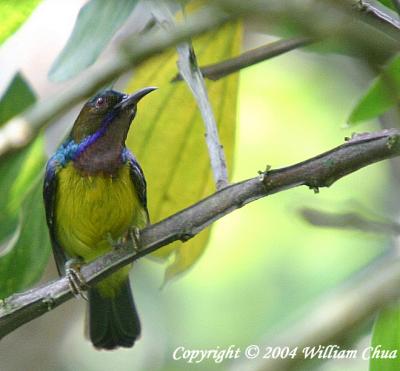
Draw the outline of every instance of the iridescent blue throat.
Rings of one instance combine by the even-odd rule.
[[[79,143],[77,143],[72,139],[67,139],[58,149],[53,157],[53,159],[63,166],[65,166],[70,160],[74,161],[88,148],[93,144],[100,138],[104,136],[117,113],[112,111],[105,117],[99,130],[98,130],[93,134],[86,137]],[[122,151],[122,158],[124,162],[126,157],[124,153],[126,151]]]
[[[98,133],[88,137],[78,145],[73,139],[69,139],[63,143],[52,157],[52,160],[64,167],[71,161],[73,161],[78,158],[79,155],[91,144],[95,142],[98,138],[92,139]],[[124,147],[121,152],[121,158],[123,163],[126,163],[128,161],[130,153],[128,149]]]

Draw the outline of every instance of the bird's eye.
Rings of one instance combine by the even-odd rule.
[[[100,108],[104,106],[106,102],[106,101],[103,97],[99,97],[96,101],[96,108]]]

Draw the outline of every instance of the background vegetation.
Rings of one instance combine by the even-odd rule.
[[[161,249],[157,254],[165,263],[144,258],[134,264],[132,279],[136,300],[143,323],[143,336],[133,349],[108,352],[97,352],[83,336],[84,301],[73,300],[13,332],[0,342],[0,369],[5,370],[187,370],[188,364],[171,359],[177,346],[193,349],[223,348],[234,345],[242,349],[253,343],[265,348],[282,328],[286,328],[314,308],[316,299],[397,249],[397,239],[385,229],[377,231],[366,223],[343,218],[343,212],[386,225],[398,221],[397,162],[391,160],[362,169],[317,194],[303,187],[283,192],[251,204],[228,215],[187,244],[177,244]],[[302,36],[312,39],[326,35],[316,33],[328,11],[336,37],[256,64],[215,82],[207,81],[209,95],[226,153],[232,183],[255,176],[270,164],[274,169],[299,162],[340,144],[355,131],[370,131],[399,126],[396,108],[400,80],[395,46],[385,40],[378,49],[373,43],[376,36],[356,39],[357,33],[348,34],[330,1],[321,2],[326,8],[311,4],[322,19],[311,26],[311,18],[298,21],[290,2],[281,1],[283,11],[271,1],[272,10],[265,23],[250,16],[230,22],[222,28],[192,41],[200,66],[224,60],[282,38]],[[36,102],[40,104],[82,81],[102,62],[120,57],[119,45],[131,34],[142,30],[150,17],[145,2],[99,0],[58,2],[54,0],[34,1],[25,0],[14,4],[0,0],[0,12],[6,21],[0,28],[0,58],[2,98],[0,102],[0,122],[4,123]],[[116,89],[127,91],[147,85],[157,85],[161,89],[141,105],[128,143],[144,167],[149,184],[150,212],[156,222],[214,192],[215,187],[203,135],[202,117],[185,83],[169,81],[179,72],[176,63],[178,56],[173,48],[110,81]],[[46,157],[53,152],[69,129],[82,102],[60,116],[55,117],[27,148],[1,156],[0,162],[0,291],[2,298],[31,287],[42,277],[42,282],[57,278],[42,213],[40,181]],[[308,364],[294,368],[329,370],[396,370],[399,361],[378,363],[357,359]],[[387,319],[383,314],[374,342],[400,350],[396,328],[398,313],[396,308]],[[361,327],[346,333],[339,345],[362,350],[370,344],[374,318],[370,318]],[[216,364],[212,359],[189,368],[202,370],[251,369],[255,365],[244,359]],[[375,5],[395,23],[388,32],[383,25],[379,32],[394,40],[400,28],[394,0]],[[340,228],[321,228],[314,226],[322,217],[306,217],[305,208],[333,213]],[[352,19],[365,14],[356,1],[339,2]],[[199,5],[188,4],[187,12],[196,16]],[[367,25],[372,30],[378,27],[373,21]],[[200,7],[211,5],[202,1]]]

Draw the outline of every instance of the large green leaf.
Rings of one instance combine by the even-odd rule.
[[[24,184],[25,182],[20,180],[26,179],[34,168],[26,168],[24,172],[19,171],[30,156],[30,150],[28,148],[13,155],[10,155],[0,161],[0,192],[2,196],[0,199],[0,243],[11,234],[16,227],[17,223],[17,217],[18,199],[21,193],[21,186],[15,186],[18,184]],[[31,105],[36,100],[34,95],[25,81],[22,76],[18,73],[14,77],[0,101],[0,126],[2,125],[15,115]]]
[[[0,0],[0,12],[1,16],[0,29],[0,44],[2,43],[17,30],[28,17],[40,2],[40,0],[20,0],[16,1],[4,0]]]
[[[31,284],[39,277],[43,270],[49,254],[49,246],[43,212],[42,200],[38,197],[40,186],[37,181],[37,177],[44,165],[43,139],[40,135],[30,146],[15,154],[11,154],[1,160],[0,169],[0,223],[0,298],[10,294]],[[10,118],[26,109],[37,99],[27,83],[19,73],[14,78],[0,102],[0,126]],[[29,191],[36,181],[35,191]]]
[[[102,0],[90,0],[80,11],[72,33],[66,45],[53,64],[49,73],[50,80],[59,81],[65,80],[74,76],[95,62],[99,55],[107,45],[115,33],[122,25],[126,20],[132,11],[138,0],[120,0],[116,1]]]
[[[151,94],[140,105],[128,139],[128,145],[133,151],[142,165],[148,182],[149,209],[152,222],[156,222],[188,206],[215,191],[215,187],[204,137],[204,125],[194,98],[184,82],[170,83],[177,73],[177,53],[173,50],[154,58],[140,68],[136,70],[127,90],[132,91],[145,86],[153,85],[158,86],[159,90]],[[215,82],[207,82],[208,93],[218,126],[219,133],[226,155],[229,170],[232,171],[232,165],[236,120],[236,103],[238,84],[238,75],[236,74]],[[242,29],[239,23],[226,25],[217,32],[211,32],[193,41],[194,49],[201,66],[232,57],[240,52]],[[184,244],[175,242],[155,253],[156,258],[167,259],[172,255],[176,258],[166,271],[166,280],[190,268],[204,251],[211,230],[207,229]]]
[[[400,97],[400,55],[396,55],[378,77],[374,80],[369,88],[362,98],[358,102],[351,113],[348,121],[350,124],[354,124],[377,117],[385,112],[397,103]]]
[[[397,355],[394,359],[379,357],[370,357],[370,371],[396,371],[400,370],[400,360],[399,356],[400,352],[400,308],[398,304],[387,308],[381,311],[377,318],[374,326],[371,345],[374,349],[378,349],[387,351],[389,356],[391,351],[393,355],[395,350]]]

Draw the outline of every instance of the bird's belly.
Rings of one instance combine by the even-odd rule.
[[[70,256],[78,256],[87,261],[92,260],[98,256],[103,254],[111,249],[110,240],[115,240],[125,235],[135,218],[141,207],[131,179],[128,166],[122,166],[114,178],[103,176],[82,176],[75,169],[71,163],[60,171],[58,181],[58,187],[56,203],[56,229],[57,237],[61,245]]]

